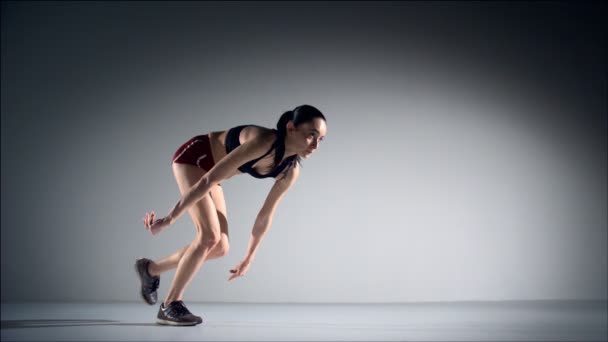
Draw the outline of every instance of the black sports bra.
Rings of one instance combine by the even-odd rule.
[[[270,150],[260,157],[250,161],[242,165],[238,168],[241,172],[247,173],[256,178],[265,178],[278,176],[288,166],[294,163],[297,155],[288,158],[272,170],[267,174],[263,175],[254,170],[253,165],[260,160],[272,152],[277,146],[277,142],[276,140]],[[235,127],[228,130],[225,141],[226,153],[229,153],[240,145],[240,141],[239,138],[241,130],[246,127],[253,126],[260,127],[256,125],[243,125]],[[280,150],[284,153],[284,148]]]

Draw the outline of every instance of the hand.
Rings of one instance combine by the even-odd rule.
[[[161,232],[165,228],[171,224],[171,223],[168,217],[164,217],[160,219],[154,220],[156,214],[152,211],[151,213],[146,213],[145,217],[143,218],[144,224],[147,230],[154,236]]]
[[[250,265],[251,260],[247,259],[244,259],[246,260],[241,261],[235,268],[230,270],[231,273],[233,273],[229,278],[228,280],[229,282],[238,277],[243,276],[245,275]]]

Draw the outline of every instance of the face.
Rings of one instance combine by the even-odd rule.
[[[305,159],[309,157],[318,149],[320,142],[324,139],[327,130],[326,123],[322,118],[315,118],[312,122],[303,123],[296,127],[294,126],[292,122],[289,122],[287,126],[289,134],[290,134],[297,153],[300,157]]]

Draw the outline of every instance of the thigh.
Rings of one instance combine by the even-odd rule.
[[[214,201],[210,196],[205,196],[200,200],[193,204],[188,210],[199,234],[210,233],[219,237],[220,233],[220,225]],[[172,166],[173,172],[181,194],[186,193],[206,172],[205,170],[192,165],[186,164],[173,163]]]
[[[228,238],[229,236],[228,231],[227,212],[226,207],[223,190],[220,185],[214,185],[211,190],[211,196],[215,206],[220,226],[220,230],[222,235],[222,240],[227,240],[222,242],[228,242]]]

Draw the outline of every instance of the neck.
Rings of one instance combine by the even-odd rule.
[[[297,151],[295,147],[287,137],[286,137],[284,142],[285,144],[285,152],[283,158],[284,161],[287,158],[297,154]]]

